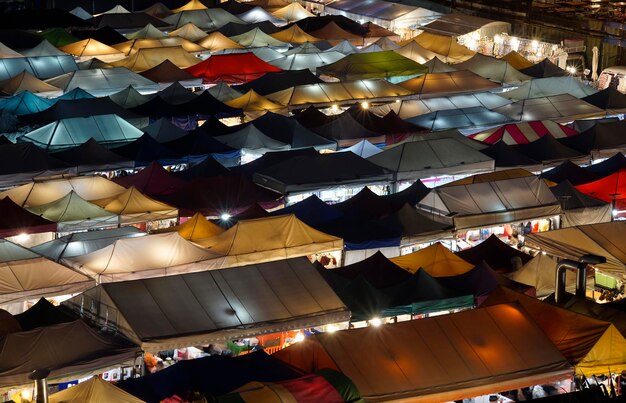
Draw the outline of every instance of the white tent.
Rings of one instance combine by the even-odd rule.
[[[308,69],[315,74],[318,67],[333,63],[346,56],[342,54],[334,51],[328,51],[324,52],[290,54],[279,59],[273,60],[269,63],[283,70],[297,70]]]
[[[546,97],[564,94],[569,94],[577,98],[581,98],[598,92],[595,89],[572,77],[551,77],[547,78],[536,78],[525,82],[516,89],[502,93],[501,95],[507,98],[515,100],[522,100],[531,98]]]
[[[68,73],[45,81],[67,92],[79,87],[95,96],[106,96],[120,91],[132,85],[136,90],[143,94],[159,91],[160,88],[158,84],[131,71],[122,67],[117,68],[81,70]]]

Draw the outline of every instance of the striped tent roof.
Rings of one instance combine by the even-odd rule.
[[[504,141],[507,145],[525,144],[530,143],[550,133],[555,138],[560,138],[577,135],[578,131],[549,120],[542,121],[533,121],[507,124],[502,126],[471,135],[469,137],[481,142],[488,144],[494,144],[500,141]]]

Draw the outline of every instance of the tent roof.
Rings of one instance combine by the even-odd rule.
[[[382,150],[368,141],[364,139],[350,147],[338,151],[343,152],[352,152],[361,157],[366,159],[383,151]]]
[[[116,103],[124,108],[129,109],[142,104],[152,99],[156,95],[143,95],[136,90],[131,84],[124,89],[120,91],[110,95],[109,98]]]
[[[199,81],[195,76],[181,69],[198,63],[200,60],[192,56],[181,48],[178,47],[162,49],[159,48],[139,50],[135,55],[138,60],[141,56],[147,59],[151,59],[156,56],[155,60],[145,60],[145,64],[137,60],[132,67],[137,71],[141,71],[140,75],[152,81],[162,83],[186,81]],[[160,59],[164,59],[163,61],[148,69],[143,69],[155,63]]]
[[[626,229],[626,222],[620,221],[576,226],[542,233],[530,234],[526,236],[526,245],[541,250],[558,257],[576,260],[581,256],[587,254],[593,254],[606,257],[608,262],[594,266],[611,274],[619,276],[623,276],[626,259],[626,249],[619,234]]]
[[[217,99],[223,102],[229,101],[237,98],[244,95],[221,80],[218,84],[207,89],[208,92]]]
[[[533,66],[533,63],[524,58],[522,55],[515,51],[511,51],[502,57],[502,60],[506,61],[514,68],[519,70]]]
[[[291,54],[269,62],[271,64],[284,70],[292,70],[309,69],[311,72],[316,73],[321,73],[321,70],[318,72],[317,68],[323,67],[335,63],[345,57],[340,52],[328,51],[324,52]],[[299,83],[296,85],[301,85],[305,83]]]
[[[131,40],[138,39],[158,38],[162,38],[167,36],[167,34],[155,27],[151,24],[148,24],[141,29],[132,33],[126,35],[127,38]]]
[[[426,73],[427,69],[423,66],[391,50],[386,51],[363,53],[357,53],[346,56],[331,64],[318,67],[318,72],[324,74],[334,76],[342,80],[350,80],[374,78],[387,78],[397,76],[411,76]]]
[[[444,62],[438,56],[434,56],[423,64],[429,69],[429,73],[444,73],[456,71],[461,70],[457,68]],[[415,46],[419,46],[416,42],[411,42],[411,44],[415,44]]]
[[[329,222],[343,215],[333,206],[322,201],[315,195],[311,195],[305,199],[289,206],[276,210],[270,213],[272,215],[281,215],[294,214],[298,219],[311,226],[316,227],[323,223]]]
[[[86,276],[69,268],[54,262],[30,250],[6,240],[0,240],[1,263],[0,268],[0,277],[2,281],[0,288],[0,300],[3,304],[21,301],[32,298],[63,295],[80,292],[94,285],[93,280]],[[46,276],[40,275],[45,271]]]
[[[397,257],[391,258],[391,262],[408,271],[414,273],[421,268],[433,277],[450,277],[466,273],[475,266],[454,254],[440,243],[436,243],[428,247],[409,254]]]
[[[11,113],[18,116],[33,113],[40,112],[50,107],[53,103],[53,101],[35,95],[29,91],[23,91],[11,97],[0,99],[0,109]]]
[[[3,44],[0,41],[0,58],[21,58],[25,56],[11,49],[7,46]]]
[[[626,170],[621,170],[593,182],[577,185],[576,188],[580,191],[590,196],[613,204],[614,210],[621,211],[626,194],[625,189]]]
[[[279,47],[288,46],[288,44],[273,37],[267,34],[257,27],[239,35],[231,36],[229,38],[245,47],[259,47],[270,46]]]
[[[170,9],[160,2],[155,2],[157,3],[154,3],[149,7],[145,9],[141,10],[143,12],[154,17],[159,18],[163,18],[172,15],[173,13]]]
[[[484,55],[477,53],[471,58],[454,66],[459,70],[468,70],[492,81],[499,83],[508,84],[522,82],[531,79],[531,77],[518,71],[510,65],[507,61]]]
[[[384,325],[383,329],[369,327],[338,332],[334,334],[324,333],[316,335],[278,352],[274,356],[300,369],[314,371],[323,368],[331,368],[341,371],[353,381],[366,400],[379,400],[422,397],[426,401],[448,401],[546,382],[571,376],[572,368],[541,330],[518,305],[503,304],[419,320]],[[480,346],[467,340],[483,340]],[[490,347],[488,352],[482,347],[486,342]],[[501,360],[503,356],[508,357],[504,366]]]
[[[465,70],[463,71],[456,71],[445,73],[430,73],[398,83],[398,85],[414,93],[418,94],[423,98],[451,95],[452,94],[470,93],[482,91],[487,91],[499,87],[498,85],[469,71]]]
[[[600,177],[604,177],[617,172],[621,170],[626,168],[626,158],[623,153],[619,152],[611,157],[601,162],[585,167],[585,170],[590,173],[596,174]]]
[[[191,22],[201,29],[211,31],[219,29],[228,24],[231,23],[243,24],[244,23],[241,19],[226,11],[220,8],[210,8],[212,9],[187,10],[173,14],[173,15],[163,18],[163,21],[168,24],[172,25],[176,28],[179,28],[188,23]]]
[[[203,4],[200,0],[191,0],[179,8],[173,9],[172,10],[173,13],[179,13],[183,11],[194,10],[203,10],[209,8]]]
[[[164,169],[157,161],[154,161],[145,168],[134,174],[126,176],[120,176],[113,179],[114,182],[128,188],[133,187],[146,195],[155,196],[170,194],[178,191],[185,186],[186,182]]]
[[[207,33],[199,28],[191,22],[190,22],[175,30],[169,32],[168,35],[180,37],[188,40],[194,42],[198,41],[203,38],[207,37]]]
[[[74,15],[84,20],[88,20],[94,16],[86,11],[86,10],[79,6],[76,7],[69,11],[69,13]]]
[[[240,19],[247,23],[255,23],[264,21],[268,21],[275,25],[285,25],[286,21],[270,13],[261,7],[260,6],[256,6],[249,10],[237,15]]]
[[[472,57],[476,52],[472,51],[466,47],[457,43],[456,39],[448,36],[427,32],[423,32],[419,35],[411,40],[414,41],[423,47],[439,55],[443,56],[446,62],[458,63],[466,60]]]
[[[4,212],[0,218],[0,236],[3,238],[10,237],[15,235],[45,232],[56,232],[56,224],[46,219],[32,213],[14,203],[8,196],[0,200],[0,209]]]
[[[269,21],[265,21],[254,23],[245,23],[242,21],[239,23],[232,22],[225,25],[218,30],[220,32],[227,37],[231,37],[244,34],[257,28],[266,34],[270,35],[281,30]]]
[[[22,55],[26,57],[31,57],[54,56],[63,56],[67,54],[61,51],[53,45],[47,40],[43,39],[36,47],[23,51],[22,50]]]
[[[549,120],[542,120],[508,124],[467,136],[478,141],[489,144],[494,144],[497,142],[503,142],[509,145],[522,144],[530,143],[548,134],[555,138],[561,138],[569,136],[576,136],[578,132],[568,127]]]
[[[285,113],[287,108],[282,105],[278,104],[261,95],[260,95],[251,89],[246,93],[238,97],[225,102],[227,105],[247,111],[271,111],[275,113]]]
[[[531,286],[535,288],[537,297],[541,298],[549,295],[555,292],[556,286],[555,282],[557,262],[550,256],[539,253],[516,271],[507,275],[513,280]],[[570,271],[566,276],[566,290],[573,292],[576,287],[575,275]]]
[[[213,237],[220,234],[225,231],[225,229],[215,224],[199,213],[195,213],[192,217],[183,223],[175,226],[156,230],[155,233],[177,232],[182,237],[187,240],[194,242]]]
[[[110,226],[117,224],[117,216],[105,210],[100,207],[85,200],[72,191],[62,198],[52,202],[35,207],[28,208],[30,211],[47,219],[63,225],[64,232],[70,230],[77,230],[89,228]]]
[[[206,344],[263,334],[314,326],[348,319],[350,313],[305,257],[219,270],[106,284],[64,303],[76,310],[80,310],[81,298],[95,301],[97,306],[116,310],[119,314],[114,320],[120,331],[149,351],[154,351],[191,345]],[[105,321],[105,308],[97,314],[99,321]]]
[[[415,125],[434,131],[465,128],[478,128],[492,126],[510,122],[511,118],[500,113],[492,111],[482,106],[455,109],[439,110],[410,118],[406,120]]]
[[[24,70],[20,73],[13,77],[5,80],[0,81],[0,93],[11,96],[27,90],[32,93],[47,93],[60,91],[60,89],[41,80]]]
[[[144,26],[149,23],[157,27],[167,27],[168,23],[163,20],[151,16],[142,12],[132,12],[130,13],[119,13],[103,14],[94,17],[88,21],[95,26],[99,28],[105,27],[109,27],[113,29],[136,29]]]
[[[135,39],[114,45],[113,47],[121,51],[127,56],[131,56],[136,52],[143,49],[154,48],[171,48],[182,47],[186,52],[197,53],[207,51],[203,47],[185,39],[180,37],[172,37],[165,35],[164,37],[158,38]]]
[[[516,89],[502,93],[504,97],[515,100],[522,100],[531,98],[546,97],[564,94],[569,94],[577,98],[581,98],[598,92],[591,87],[572,77],[566,77],[536,78],[525,82]]]
[[[19,314],[13,315],[20,325],[23,331],[28,331],[36,328],[74,321],[77,317],[55,306],[45,298],[41,297],[37,302],[25,311]]]
[[[569,73],[565,70],[552,63],[548,58],[544,58],[541,62],[525,68],[521,70],[522,73],[535,78],[560,77],[569,76]]]
[[[290,27],[270,35],[274,38],[285,43],[298,44],[305,44],[309,43],[318,42],[322,39],[313,36],[305,32],[301,28],[294,24]]]
[[[596,174],[568,160],[564,162],[552,169],[542,173],[542,177],[557,183],[560,183],[567,180],[574,185],[589,183],[601,178],[601,175]]]
[[[541,163],[525,155],[518,151],[513,147],[507,144],[503,141],[498,141],[497,143],[493,144],[486,148],[480,150],[480,152],[490,157],[494,160],[496,168],[506,168],[523,167],[532,171],[539,171],[544,167]]]
[[[214,269],[220,266],[221,261],[219,253],[201,248],[186,240],[176,233],[167,233],[117,239],[113,244],[87,254],[63,259],[65,263],[92,276],[98,276],[101,282],[118,281],[126,279],[173,275],[178,273]],[[137,259],[140,253],[141,258]]]
[[[549,133],[539,139],[527,144],[521,144],[513,146],[516,150],[533,159],[545,163],[564,160],[565,159],[574,159],[580,157],[586,158],[586,155],[565,146],[560,143],[553,137]]]
[[[336,149],[336,143],[321,136],[303,126],[296,120],[270,112],[254,120],[253,125],[263,132],[279,141],[289,144],[293,148],[299,148],[314,147],[317,149]]]
[[[411,41],[394,50],[394,52],[398,53],[418,63],[425,64],[429,60],[437,58],[437,54],[427,49],[414,41]]]
[[[358,53],[359,49],[353,45],[350,41],[346,40],[343,40],[329,49],[327,50],[330,51],[336,51],[345,55],[353,54],[354,53]],[[414,60],[418,62],[420,61],[416,60]]]
[[[511,117],[516,120],[525,121],[529,121],[550,119],[556,121],[569,122],[575,119],[597,118],[605,115],[605,111],[590,104],[569,94],[562,94],[553,96],[541,97],[521,100],[501,107],[495,108],[494,111]]]
[[[175,140],[182,137],[188,135],[187,131],[184,130],[175,125],[169,120],[164,118],[158,119],[158,120],[143,128],[144,133],[148,134],[155,139],[158,143],[164,143]]]
[[[103,248],[112,244],[118,239],[122,238],[137,237],[146,235],[146,233],[133,226],[126,226],[124,227],[95,231],[77,232],[34,246],[32,250],[54,261],[59,261],[63,259],[84,255]]]
[[[106,45],[110,46],[127,41],[126,37],[113,28],[106,25],[94,30],[93,28],[85,29],[72,29],[72,35],[80,39],[93,39],[98,41]],[[146,24],[144,23],[133,28],[138,28]]]
[[[428,24],[421,27],[421,29],[427,32],[448,37],[455,39],[460,36],[476,31],[482,32],[485,27],[490,27],[495,26],[499,33],[505,32],[509,32],[511,27],[508,23],[456,12],[441,15],[437,20],[433,21]]]
[[[105,98],[58,99],[52,106],[41,112],[25,115],[20,118],[22,122],[41,124],[47,124],[59,120],[71,118],[86,118],[105,115],[115,115],[119,118],[131,120],[132,119],[140,119],[142,117],[121,107],[110,99],[105,97]],[[99,137],[94,134],[94,138]],[[110,130],[109,128],[104,130]]]
[[[363,37],[348,31],[339,26],[336,22],[332,20],[321,28],[313,31],[306,31],[311,35],[315,37],[329,41],[331,43],[338,43],[342,41],[347,40],[356,45],[363,45]]]
[[[0,145],[0,159],[4,162],[0,167],[0,182],[6,185],[12,186],[21,184],[32,180],[35,178],[44,178],[61,174],[72,174],[72,168],[65,163],[49,155],[44,151],[34,145],[29,143],[23,144],[5,144]]]
[[[54,28],[42,32],[39,35],[49,41],[53,45],[57,47],[61,47],[79,41],[80,39],[67,32],[65,29],[59,28]]]
[[[309,17],[315,16],[307,10],[299,3],[293,2],[286,6],[272,12],[273,15],[286,21],[290,23]]]
[[[95,95],[108,95],[122,90],[131,85],[140,92],[144,91],[148,92],[158,90],[158,85],[152,81],[137,74],[123,67],[114,67],[116,68],[81,70],[65,74],[47,81],[49,84],[57,86],[67,92],[79,87]]]
[[[586,154],[592,154],[597,159],[605,156],[612,155],[617,151],[622,149],[624,142],[621,134],[626,127],[626,122],[620,120],[612,121],[598,122],[592,127],[579,134],[570,138],[559,140],[562,144]]]
[[[80,383],[74,387],[57,392],[48,396],[49,403],[74,403],[92,401],[113,401],[121,403],[142,403],[143,401],[117,387],[112,383],[104,380],[97,376],[93,376],[90,380]]]
[[[248,150],[271,151],[290,149],[289,145],[274,139],[268,136],[252,125],[248,125],[243,128],[235,132],[228,134],[217,136],[214,138],[230,147],[241,150],[243,149]]]
[[[240,49],[244,47],[231,39],[225,36],[218,31],[214,31],[207,35],[201,40],[197,41],[198,44],[211,52],[217,52],[226,49]]]
[[[110,196],[102,199],[94,200],[92,202],[113,213],[120,215],[120,221],[128,224],[136,222],[140,222],[151,221],[176,217],[178,212],[175,208],[164,203],[152,199],[144,195],[133,187],[115,196]]]
[[[265,62],[257,57],[252,53],[233,53],[235,54],[214,55],[204,61],[186,69],[190,73],[197,77],[201,77],[207,83],[215,83],[220,80],[229,83],[236,83],[252,81],[266,73],[280,71],[280,69]]]
[[[615,88],[610,86],[594,94],[581,98],[586,102],[605,110],[621,110],[626,108],[626,95],[620,92]]]
[[[117,49],[104,44],[94,39],[89,38],[63,46],[59,48],[63,52],[71,54],[78,57],[86,57],[90,56],[94,57],[106,55],[113,55],[123,57],[123,53]]]
[[[486,262],[492,269],[502,272],[511,272],[514,268],[512,258],[519,257],[523,265],[532,259],[533,257],[503,242],[496,235],[492,234],[491,236],[479,244],[471,248],[460,251],[455,254],[466,261],[476,265]]]

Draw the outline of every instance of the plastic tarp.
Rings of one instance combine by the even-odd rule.
[[[212,9],[194,10],[187,10],[174,14],[163,19],[165,23],[172,25],[176,28],[179,28],[190,22],[200,28],[208,31],[212,31],[220,28],[229,23],[236,23],[241,24],[245,23],[241,19],[222,9],[218,8],[210,8]]]
[[[559,122],[570,122],[576,119],[584,119],[602,117],[607,113],[605,111],[590,104],[569,94],[562,94],[553,96],[524,99],[495,109],[493,111],[509,116],[515,120],[522,121],[529,121],[550,119]]]
[[[84,61],[95,57],[105,62],[111,62],[122,59],[124,57],[124,53],[114,48],[93,39],[86,39],[60,47],[59,49],[64,52],[75,56],[80,61]]]
[[[576,260],[581,256],[587,254],[593,254],[606,257],[607,263],[595,265],[598,269],[614,275],[621,276],[623,274],[626,261],[626,248],[620,235],[626,228],[626,222],[620,221],[606,223],[583,225],[540,233],[526,235],[526,245],[543,251],[554,256]]]
[[[244,47],[231,39],[227,37],[218,31],[214,31],[207,35],[201,40],[197,41],[199,45],[211,52],[217,52],[226,49],[241,49]]]
[[[494,144],[501,141],[509,145],[522,144],[530,143],[548,134],[555,138],[561,138],[569,136],[576,136],[578,132],[568,127],[549,120],[533,121],[508,124],[467,136],[473,139],[488,144]]]
[[[0,240],[1,257],[0,262],[0,277],[1,281],[0,292],[0,302],[4,304],[12,302],[16,302],[39,297],[49,297],[81,292],[94,285],[93,280],[83,274],[48,259],[30,250],[6,240]],[[40,274],[46,272],[45,276]]]
[[[509,84],[522,82],[533,78],[520,72],[514,68],[506,61],[477,53],[476,55],[466,61],[455,65],[454,67],[459,70],[468,70],[497,83]]]
[[[176,208],[152,199],[142,194],[134,187],[130,187],[129,189],[115,196],[105,198],[91,201],[108,211],[120,215],[120,223],[130,224],[140,222],[160,220],[178,217],[178,211]]]
[[[399,181],[445,175],[464,174],[469,174],[494,170],[494,163],[491,158],[453,138],[439,138],[433,137],[432,139],[426,138],[421,141],[406,142],[393,146],[374,156],[367,160],[393,172],[395,180]]]
[[[40,254],[56,262],[66,258],[70,258],[87,254],[103,248],[112,244],[117,240],[123,238],[137,237],[146,235],[146,233],[132,226],[128,226],[118,228],[95,231],[79,232],[73,233],[30,248],[35,252]]]
[[[66,74],[47,81],[50,84],[58,87],[68,92],[76,88],[80,88],[96,96],[103,96],[110,95],[123,90],[132,85],[139,93],[154,92],[160,89],[157,84],[125,68],[118,68],[81,70]]]
[[[409,398],[414,401],[450,401],[543,383],[572,376],[573,369],[553,344],[522,308],[512,303],[418,320],[384,325],[383,329],[372,327],[348,330],[334,334],[324,333],[316,335],[278,352],[274,356],[297,368],[308,371],[329,368],[341,371],[353,381],[363,397],[369,401]],[[506,366],[502,362],[501,357],[507,357]]]
[[[532,176],[463,185],[436,188],[419,203],[418,207],[437,216],[452,216],[456,229],[477,228],[502,224],[510,222],[528,220],[557,215],[561,213],[560,205],[544,181],[538,177]]]
[[[169,36],[174,36],[183,38],[193,42],[199,41],[201,39],[207,37],[207,33],[199,28],[191,22],[189,22],[181,27],[168,33]]]
[[[0,387],[14,387],[33,384],[28,376],[36,369],[47,368],[52,369],[48,378],[51,382],[61,382],[73,380],[93,374],[99,374],[112,367],[134,361],[136,355],[140,353],[140,349],[130,343],[99,334],[91,328],[82,320],[76,320],[71,322],[42,327],[28,331],[18,332],[6,335],[0,342],[0,362]]]
[[[207,344],[268,333],[298,329],[347,320],[350,312],[317,272],[305,258],[283,260],[240,267],[117,283],[105,284],[63,303],[78,312],[83,304],[96,307],[94,320],[98,323],[108,323],[149,352],[193,345]]]
[[[194,272],[215,269],[221,266],[220,254],[199,247],[193,243],[186,240],[176,233],[166,233],[119,239],[110,245],[85,255],[64,258],[62,262],[83,272],[98,278],[100,282],[108,282],[173,275],[188,272]]]
[[[413,274],[421,268],[433,277],[450,277],[460,275],[468,272],[474,268],[474,265],[462,259],[454,254],[440,243],[436,243],[428,247],[409,254],[389,259],[390,261]]]
[[[416,94],[419,94],[421,98],[430,98],[455,94],[472,93],[491,90],[500,86],[470,71],[464,70],[462,71],[455,71],[447,73],[429,73],[422,76],[398,83],[398,85]]]
[[[143,401],[128,393],[120,389],[110,382],[104,380],[97,376],[93,376],[90,380],[82,382],[75,386],[52,394],[48,396],[49,403],[74,403],[94,401],[113,401],[121,403],[142,403]]]
[[[439,56],[435,56],[423,64],[427,67],[430,73],[446,73],[461,70],[440,60]],[[415,46],[419,46],[415,42],[411,42],[411,44],[415,44]]]
[[[445,62],[454,63],[458,63],[469,59],[477,53],[456,42],[456,39],[448,36],[428,32],[424,32],[411,40],[423,47],[439,55],[443,56]]]
[[[8,196],[0,200],[0,208],[3,213],[0,219],[0,236],[4,238],[22,234],[26,234],[48,232],[56,232],[57,228],[55,223],[39,216],[31,213],[13,202]]]
[[[251,81],[269,72],[281,71],[280,69],[265,62],[257,57],[252,53],[234,53],[236,54],[214,55],[204,61],[192,67],[185,69],[196,77],[201,77],[205,83],[216,83],[220,80],[229,83],[239,83]]]

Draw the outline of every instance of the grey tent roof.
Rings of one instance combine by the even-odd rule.
[[[605,111],[582,100],[577,98],[570,94],[559,95],[540,97],[520,100],[510,104],[495,108],[493,111],[510,117],[514,120],[520,121],[551,120],[559,122],[568,122],[577,119],[605,116]]]
[[[300,148],[313,147],[319,150],[324,149],[336,149],[337,146],[335,142],[319,135],[303,126],[298,121],[272,112],[269,112],[264,115],[254,120],[252,124],[264,133],[277,140],[288,144],[293,148]]]
[[[442,73],[449,72],[458,71],[459,69],[442,61],[436,56],[435,56],[423,64],[427,67],[430,73]]]
[[[216,136],[215,139],[228,146],[237,149],[255,150],[256,151],[263,152],[271,150],[285,150],[291,148],[288,144],[275,140],[267,136],[253,125],[247,125],[247,126],[236,132],[220,136]]]
[[[180,138],[188,134],[185,130],[181,129],[173,124],[167,119],[161,117],[160,119],[152,123],[148,126],[142,129],[144,133],[148,134],[158,142],[163,143],[175,140]]]
[[[143,95],[136,90],[132,85],[130,85],[122,90],[108,96],[114,102],[124,108],[129,109],[147,102],[155,96],[155,94]]]
[[[538,78],[525,82],[516,89],[502,93],[504,97],[515,100],[522,100],[530,98],[545,97],[564,94],[569,94],[577,98],[581,98],[598,92],[591,87],[572,77],[567,77],[560,77]]]
[[[140,92],[152,92],[160,90],[158,84],[131,71],[122,67],[115,67],[117,68],[80,70],[69,73],[47,80],[48,83],[62,89],[66,92],[78,87],[89,92],[93,95],[101,96],[113,94],[122,90],[131,85]]]
[[[231,22],[241,24],[245,23],[241,19],[222,9],[218,8],[210,8],[212,9],[194,10],[188,10],[180,12],[164,18],[163,21],[177,28],[179,28],[188,23],[191,22],[199,28],[201,29],[210,31],[218,29]]]
[[[157,351],[166,349],[242,338],[265,333],[297,329],[345,320],[349,319],[349,311],[306,258],[298,258],[240,267],[132,281],[103,284],[65,302],[65,305],[78,312],[82,306],[95,306],[95,321],[100,324],[107,322],[148,351]]]
[[[414,117],[406,120],[409,122],[419,126],[427,128],[433,131],[457,128],[483,127],[496,125],[513,121],[510,117],[495,111],[491,111],[484,107],[471,107],[469,108],[462,108],[455,110],[442,110]]]
[[[569,181],[565,180],[556,186],[550,188],[555,197],[560,200],[563,210],[571,210],[592,207],[601,207],[609,205],[611,204],[597,199],[596,199],[577,190]]]
[[[50,43],[48,40],[45,39],[39,43],[36,47],[26,50],[22,51],[22,55],[28,57],[51,56],[63,56],[67,55],[66,53],[61,51]]]
[[[522,73],[510,65],[507,61],[476,53],[473,57],[461,63],[455,65],[454,67],[460,70],[469,70],[483,77],[495,82],[508,84],[530,80],[532,77]]]

